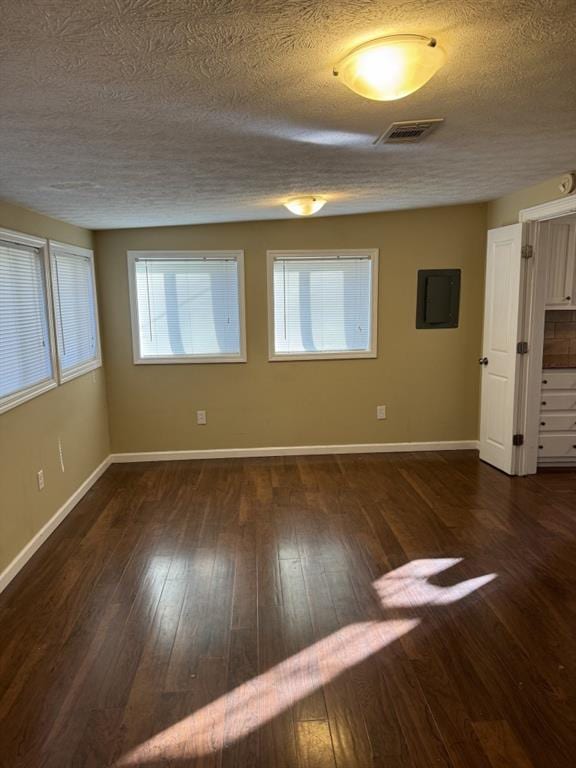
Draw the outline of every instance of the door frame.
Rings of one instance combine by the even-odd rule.
[[[519,222],[524,224],[523,243],[532,246],[532,257],[527,259],[523,271],[520,329],[520,339],[528,342],[528,354],[521,356],[519,363],[519,382],[516,405],[516,421],[519,433],[524,435],[524,444],[518,449],[514,464],[514,472],[518,475],[534,474],[537,470],[540,398],[544,337],[544,321],[546,290],[546,260],[539,249],[540,223],[576,213],[576,194],[539,205],[524,209],[519,212]]]

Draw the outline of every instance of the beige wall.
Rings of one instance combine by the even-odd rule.
[[[558,176],[533,186],[522,189],[487,203],[487,222],[488,228],[494,228],[518,222],[518,215],[520,210],[541,204],[562,197],[558,187],[562,178]]]
[[[98,232],[95,236],[106,378],[103,369],[87,374],[0,415],[0,573],[110,452],[106,396],[108,392],[113,452],[353,443],[456,440],[477,439],[479,387],[477,356],[480,348],[483,293],[485,229],[516,222],[519,210],[559,197],[557,177],[486,204],[344,217]],[[245,249],[248,364],[134,366],[132,361],[126,259],[128,249]],[[378,247],[380,251],[379,355],[375,360],[268,363],[267,353],[266,249],[333,248]],[[416,269],[434,267],[462,268],[462,287],[460,328],[434,331],[415,330]],[[93,233],[0,201],[0,226],[92,248]],[[196,426],[195,411],[200,408],[208,410],[208,426]],[[36,489],[36,472],[43,467],[47,485],[42,493]],[[376,404],[388,405],[387,421],[375,420]],[[58,436],[64,447],[65,473],[60,470],[57,445]]]
[[[477,358],[480,349],[486,216],[483,204],[412,211],[304,220],[261,222],[97,232],[96,236],[112,445],[113,452],[301,445],[477,439],[479,382]],[[126,253],[130,249],[204,249],[245,249],[248,364],[169,365],[133,365],[132,360]],[[366,360],[268,363],[267,356],[266,249],[340,248],[379,247],[380,256],[379,358]],[[417,268],[462,268],[461,325],[459,329],[415,330],[416,276]],[[375,417],[376,404],[388,405],[388,420],[378,422]],[[195,410],[207,409],[208,425],[196,426]]]
[[[109,439],[104,374],[101,368],[39,396],[0,415],[0,573],[92,472],[109,455]],[[28,210],[0,202],[0,227],[92,248],[92,234],[87,231],[49,218]],[[41,493],[37,488],[36,472],[41,468],[45,471],[45,488]],[[66,472],[61,472],[58,453],[58,436],[62,442]]]

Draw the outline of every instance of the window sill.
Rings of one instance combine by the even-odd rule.
[[[101,357],[97,359],[60,373],[60,384],[66,383],[85,374],[102,367],[102,362]]]
[[[43,382],[27,389],[6,397],[0,401],[0,414],[8,411],[58,386],[56,379],[51,379],[51,380]]]
[[[161,357],[134,358],[134,365],[161,365],[184,364],[217,364],[244,363],[248,362],[246,356],[235,355],[233,356],[183,356]]]
[[[310,361],[331,360],[362,359],[373,359],[377,357],[377,351],[369,351],[367,352],[347,352],[319,353],[307,354],[303,353],[287,354],[270,354],[268,358],[270,362]]]

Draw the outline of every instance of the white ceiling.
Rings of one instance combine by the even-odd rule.
[[[576,167],[576,2],[572,0],[105,0],[0,0],[0,197],[92,229],[291,217],[279,204],[289,195],[317,193],[329,197],[323,216],[485,200]],[[333,63],[353,46],[374,36],[403,32],[435,35],[448,54],[447,65],[420,91],[398,102],[369,102],[348,91],[331,73]],[[421,144],[372,147],[372,141],[393,120],[444,117],[447,123]]]

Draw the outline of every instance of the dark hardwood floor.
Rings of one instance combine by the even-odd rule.
[[[576,472],[549,471],[527,479],[511,479],[479,462],[473,452],[254,459],[118,465],[111,467],[0,598],[0,765],[4,768],[62,768],[118,766],[198,766],[300,768],[570,768],[576,765],[576,591]]]

